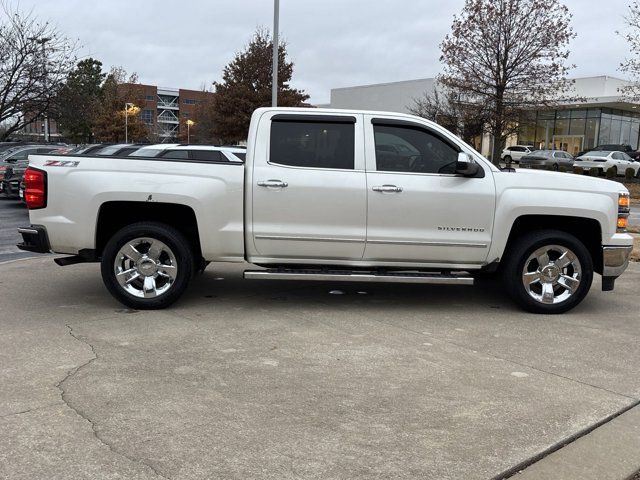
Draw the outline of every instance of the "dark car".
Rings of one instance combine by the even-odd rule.
[[[48,146],[38,145],[31,145],[11,151],[11,153],[3,158],[0,164],[0,193],[10,198],[19,198],[20,184],[25,171],[28,166],[28,156],[34,154],[41,154],[48,153],[59,148],[57,145]]]
[[[576,156],[576,158],[584,155],[590,152],[597,151],[616,151],[623,152],[630,156],[634,161],[640,161],[640,151],[636,151],[631,145],[627,144],[605,144],[603,145],[599,145],[591,149],[585,151],[579,152]]]
[[[572,168],[575,159],[567,152],[559,150],[537,150],[521,158],[520,163],[520,168],[532,168],[535,166],[557,170],[561,167]]]

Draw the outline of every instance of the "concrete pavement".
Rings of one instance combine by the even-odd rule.
[[[15,245],[21,241],[21,237],[17,231],[18,227],[29,225],[28,209],[19,201],[0,196],[0,262],[33,256],[31,253],[20,251]]]
[[[136,312],[124,308],[109,297],[101,283],[98,265],[55,266],[50,259],[36,258],[0,265],[0,432],[0,477],[13,479],[158,478],[386,478],[493,479],[634,404],[640,399],[638,290],[640,265],[634,264],[612,293],[599,292],[599,281],[583,304],[566,316],[534,316],[517,311],[494,284],[476,287],[435,287],[396,285],[333,285],[317,283],[242,281],[240,268],[225,266],[197,278],[185,299],[172,309],[160,312]],[[345,295],[329,294],[337,288]]]

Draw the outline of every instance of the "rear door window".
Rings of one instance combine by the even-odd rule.
[[[319,121],[273,120],[271,125],[269,163],[298,167],[354,170],[355,158],[355,123]]]

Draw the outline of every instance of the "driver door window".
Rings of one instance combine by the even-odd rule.
[[[401,172],[431,174],[454,174],[459,150],[435,134],[419,127],[388,125],[374,125],[374,130],[376,161],[376,171],[383,172]]]

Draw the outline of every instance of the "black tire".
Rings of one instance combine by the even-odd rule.
[[[555,171],[558,171],[559,169],[559,165],[557,164],[553,164],[552,168],[554,172]]]
[[[503,279],[505,288],[510,295],[518,305],[529,312],[543,314],[558,314],[566,312],[578,305],[584,298],[590,289],[593,279],[593,261],[589,252],[583,243],[574,236],[561,231],[551,230],[542,230],[528,233],[519,238],[509,247],[503,267]],[[579,262],[581,269],[581,277],[579,285],[567,299],[557,303],[549,304],[535,299],[528,293],[524,283],[523,274],[527,261],[532,254],[543,247],[554,245],[564,247],[572,252]],[[558,291],[565,291],[561,287]]]
[[[113,235],[107,243],[102,254],[101,267],[102,278],[105,285],[114,298],[130,308],[143,310],[150,309],[161,309],[169,306],[179,299],[186,289],[194,273],[194,255],[190,244],[183,234],[171,226],[156,222],[143,222],[126,226]],[[166,291],[151,298],[142,298],[128,292],[118,281],[115,269],[116,256],[127,243],[140,238],[147,238],[159,241],[169,248],[174,257],[177,269],[172,285],[168,286]]]
[[[511,156],[508,155],[504,157],[503,161],[507,164],[512,162],[513,161]]]

